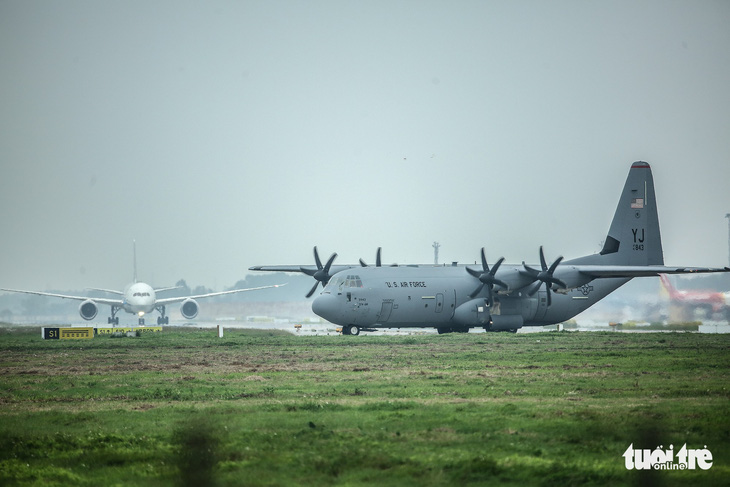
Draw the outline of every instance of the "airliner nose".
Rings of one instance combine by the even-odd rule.
[[[330,294],[322,294],[313,300],[312,307],[313,312],[319,316],[333,323],[336,323],[337,307],[337,299]]]

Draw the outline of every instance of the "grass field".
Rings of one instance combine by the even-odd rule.
[[[605,333],[463,334],[418,336],[300,337],[280,332],[228,331],[219,339],[213,330],[165,329],[164,333],[122,338],[104,337],[77,341],[41,340],[39,329],[14,331],[0,328],[0,485],[653,485],[727,485],[730,480],[730,336],[689,333]],[[622,454],[632,442],[635,448],[708,448],[714,457],[710,470],[660,471],[626,471]]]

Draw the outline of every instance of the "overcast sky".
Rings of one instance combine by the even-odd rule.
[[[222,289],[245,277],[251,265],[312,263],[312,246],[318,245],[323,258],[336,251],[339,263],[373,262],[379,245],[386,263],[432,263],[434,241],[441,242],[440,262],[475,262],[483,245],[491,262],[504,255],[508,262],[538,262],[538,247],[544,244],[547,258],[581,256],[599,251],[632,161],[646,160],[654,170],[666,264],[727,266],[730,160],[730,4],[726,1],[232,1],[0,1],[0,287],[31,289],[121,288],[132,279],[132,240],[136,239],[140,280],[164,287],[184,278],[190,284]]]

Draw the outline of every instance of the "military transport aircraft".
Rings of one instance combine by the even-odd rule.
[[[316,266],[255,266],[249,270],[268,271],[302,272],[315,278],[317,282],[307,296],[314,294],[319,282],[325,287],[312,304],[313,311],[325,319],[343,327],[343,334],[358,335],[360,331],[379,328],[434,327],[440,332],[465,332],[474,327],[482,327],[488,331],[515,331],[524,326],[540,326],[564,322],[585,310],[635,277],[707,272],[729,272],[730,268],[671,267],[664,264],[653,179],[650,164],[636,161],[631,167],[604,245],[600,253],[564,261],[562,255],[548,265],[541,246],[539,252],[540,266],[520,265],[506,265],[501,258],[489,267],[483,247],[481,251],[481,266],[450,265],[446,266],[423,265],[386,267],[380,265],[379,252],[376,266],[370,267],[361,261],[360,265],[334,266],[334,253],[323,266],[315,246],[314,255]]]
[[[156,310],[160,313],[156,324],[169,324],[169,317],[165,316],[166,306],[173,303],[181,302],[180,312],[185,319],[194,319],[198,315],[199,306],[196,299],[275,287],[279,287],[280,285],[267,286],[210,293],[198,295],[157,299],[156,293],[178,288],[173,287],[154,289],[149,285],[143,282],[138,282],[137,278],[136,255],[136,244],[133,244],[134,262],[134,280],[121,291],[93,288],[89,289],[120,295],[122,299],[93,298],[86,296],[75,296],[33,291],[0,288],[0,290],[5,291],[63,298],[82,301],[79,307],[79,315],[86,320],[92,320],[97,316],[98,310],[97,304],[111,305],[111,315],[108,319],[108,324],[119,325],[119,317],[115,315],[120,309],[128,313],[137,315],[139,325],[144,326],[144,315]]]

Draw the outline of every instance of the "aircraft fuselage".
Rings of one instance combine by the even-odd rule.
[[[153,288],[147,284],[142,282],[138,282],[127,285],[123,292],[122,308],[125,312],[141,316],[155,310],[156,306],[156,294]]]
[[[575,316],[625,283],[629,279],[612,279],[594,280],[574,289],[553,294],[551,306],[547,305],[547,293],[543,287],[531,297],[525,289],[514,288],[509,294],[497,295],[491,309],[483,296],[474,298],[469,295],[474,289],[474,282],[466,278],[465,266],[402,266],[398,267],[368,267],[347,269],[334,275],[322,292],[314,301],[312,308],[315,313],[333,323],[344,326],[388,328],[419,327],[433,327],[449,330],[466,329],[479,326],[489,330],[513,330],[523,326],[538,326],[563,322]],[[517,287],[523,282],[518,270],[523,267],[503,265],[499,276],[510,276]],[[526,287],[530,280],[524,280]]]

